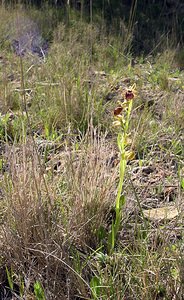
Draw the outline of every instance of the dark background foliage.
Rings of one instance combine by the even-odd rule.
[[[5,2],[10,4],[22,3],[26,5],[34,5],[42,9],[47,5],[52,6],[58,9],[68,9],[66,8],[75,9],[87,17],[93,16],[97,15],[104,19],[108,26],[116,24],[118,33],[120,21],[122,20],[128,25],[130,30],[133,30],[132,51],[137,54],[144,53],[148,54],[160,49],[160,48],[167,40],[168,46],[178,47],[178,48],[182,46],[184,41],[184,1],[178,0],[132,0],[53,0],[23,0],[21,1],[11,0]]]

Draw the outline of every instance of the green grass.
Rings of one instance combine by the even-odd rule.
[[[53,20],[54,9],[40,11],[32,8],[27,11],[19,8],[7,9],[0,7],[0,35],[2,42],[0,46],[0,106],[1,110],[0,129],[0,260],[1,275],[0,296],[5,299],[4,288],[9,295],[27,299],[89,299],[93,300],[110,299],[115,300],[152,299],[183,299],[183,210],[182,206],[184,169],[183,132],[184,115],[183,102],[183,86],[184,72],[177,65],[175,49],[167,49],[158,55],[146,57],[133,57],[129,52],[131,39],[126,43],[123,32],[116,34],[101,21],[95,25],[87,22],[72,11],[69,22],[58,12],[57,18]],[[7,23],[17,15],[37,20],[44,36],[50,40],[50,50],[44,62],[29,55],[22,58],[16,56],[12,51],[10,43],[7,39]],[[127,162],[124,179],[122,192],[126,199],[121,214],[117,215],[117,190],[119,179],[119,156],[117,144],[117,131],[113,126],[113,113],[124,91],[136,82],[137,95],[134,100],[126,135],[131,141],[131,149],[134,153],[134,159]],[[172,219],[155,220],[144,217],[144,209],[167,206],[178,207],[178,216]],[[113,226],[118,221],[116,236],[110,252],[108,239]]]

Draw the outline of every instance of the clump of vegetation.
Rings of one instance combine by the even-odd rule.
[[[7,299],[91,299],[183,299],[183,293],[183,231],[182,227],[183,217],[182,199],[184,194],[183,135],[184,112],[183,107],[183,69],[176,65],[176,49],[169,48],[160,53],[148,56],[141,55],[136,57],[129,51],[134,41],[133,30],[135,18],[136,6],[132,7],[129,22],[121,21],[121,29],[114,23],[111,29],[101,18],[95,25],[92,18],[100,18],[91,14],[90,20],[69,7],[65,18],[62,9],[57,11],[57,18],[53,21],[54,8],[47,7],[45,11],[30,7],[28,11],[22,7],[6,8],[3,4],[0,8],[1,42],[0,71],[1,75],[0,88],[0,185],[0,269],[0,299]],[[41,57],[28,51],[23,55],[16,55],[11,46],[11,40],[7,38],[5,16],[8,21],[17,15],[26,20],[27,15],[43,29],[43,37],[49,41],[48,54]]]

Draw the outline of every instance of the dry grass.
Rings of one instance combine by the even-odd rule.
[[[113,205],[114,191],[114,182],[117,175],[107,161],[113,156],[113,149],[110,153],[105,140],[103,137],[97,137],[89,144],[83,145],[79,151],[75,151],[68,149],[62,153],[61,157],[56,156],[55,160],[61,164],[61,168],[56,177],[54,177],[50,168],[43,174],[35,153],[34,148],[30,141],[23,145],[18,147],[12,146],[5,154],[9,162],[7,171],[4,175],[2,180],[4,220],[3,220],[1,240],[1,252],[8,265],[21,274],[30,282],[29,286],[25,286],[24,297],[36,280],[45,278],[43,283],[47,299],[57,299],[57,294],[62,290],[64,299],[69,292],[71,298],[76,293],[84,294],[87,285],[80,278],[81,274],[77,275],[75,270],[70,270],[67,264],[73,269],[75,264],[71,256],[73,247],[81,251],[88,253],[97,247],[99,243],[98,231],[102,226],[108,229],[107,218]],[[48,192],[44,187],[43,176],[47,176],[48,180],[47,184]],[[67,291],[66,284],[69,279],[70,283]]]

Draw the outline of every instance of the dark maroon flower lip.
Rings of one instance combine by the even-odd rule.
[[[125,99],[128,100],[132,100],[135,96],[132,90],[127,90],[125,94]]]
[[[114,109],[114,116],[115,116],[119,115],[122,111],[124,109],[120,106],[118,106],[118,107]]]

